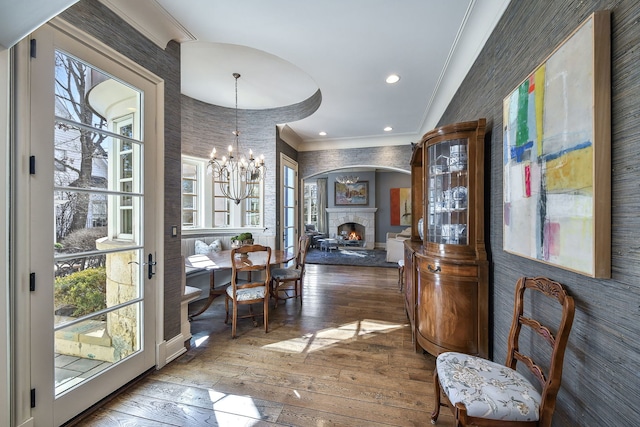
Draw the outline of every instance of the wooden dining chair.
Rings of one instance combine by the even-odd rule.
[[[247,245],[232,249],[231,254],[232,273],[231,278],[231,284],[226,290],[225,307],[226,311],[225,324],[229,321],[229,303],[232,302],[232,338],[236,337],[237,319],[242,318],[251,318],[257,327],[256,316],[263,315],[265,332],[268,333],[268,320],[269,284],[271,280],[270,268],[271,248],[266,246],[258,245]],[[249,315],[238,316],[238,305],[249,305]],[[254,314],[251,304],[263,302],[263,313]],[[247,278],[239,278],[239,273],[247,273]]]
[[[516,286],[513,318],[508,341],[506,364],[502,365],[482,358],[455,352],[442,353],[437,357],[434,375],[434,387],[435,407],[430,419],[434,425],[439,415],[440,406],[449,406],[454,413],[456,426],[489,426],[493,427],[550,426],[555,407],[557,394],[561,383],[564,355],[574,316],[574,301],[561,284],[546,278],[523,278],[519,279]],[[559,317],[558,326],[555,333],[537,320],[524,314],[524,290],[532,291],[527,293],[527,301],[535,300],[536,312],[552,318]],[[551,310],[542,309],[542,296],[536,297],[534,291],[560,304],[562,310],[554,316]],[[517,362],[521,362],[529,378],[538,380],[539,388],[534,386],[529,379],[516,370]],[[531,354],[524,354],[518,342],[525,343]],[[537,360],[545,360],[542,366],[533,361],[534,353]],[[531,329],[523,332],[523,326]],[[441,396],[445,402],[441,404]]]
[[[284,300],[299,297],[302,304],[303,281],[306,258],[310,245],[310,238],[306,235],[302,235],[299,239],[298,252],[293,265],[287,268],[273,268],[271,271],[272,278],[270,291],[272,296],[275,300],[275,307],[277,307],[279,300]]]

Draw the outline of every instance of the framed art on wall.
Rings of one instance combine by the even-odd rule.
[[[503,223],[505,251],[594,277],[610,277],[611,261],[610,201],[611,197],[610,142],[611,138],[610,99],[610,17],[608,11],[594,13],[584,22],[538,67],[512,92],[503,101]]]
[[[368,181],[360,181],[352,184],[344,184],[337,182],[335,184],[335,205],[368,205]]]
[[[390,188],[390,225],[395,226],[411,226],[411,188]]]

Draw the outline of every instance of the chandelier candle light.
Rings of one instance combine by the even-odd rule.
[[[266,171],[263,154],[258,159],[254,158],[252,150],[249,150],[249,154],[248,159],[239,152],[238,107],[238,83],[239,73],[232,73],[235,80],[235,131],[232,133],[235,135],[236,155],[233,154],[233,145],[228,146],[228,156],[223,156],[221,160],[216,157],[216,148],[214,147],[211,153],[209,164],[209,169],[214,178],[219,182],[220,190],[225,197],[232,200],[237,206],[243,200],[251,196],[256,194],[263,179]]]
[[[359,178],[358,176],[344,175],[345,176],[340,176],[336,177],[336,181],[341,184],[354,184],[358,182]]]

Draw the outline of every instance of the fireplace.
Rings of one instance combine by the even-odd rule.
[[[349,223],[345,223],[339,226],[338,227],[338,236],[342,236],[342,239],[346,242],[354,244],[364,240],[365,233],[366,227],[357,223],[351,222]]]
[[[347,238],[352,231],[360,236],[359,246],[368,249],[374,249],[375,245],[375,214],[377,208],[342,208],[327,208],[328,218],[328,230],[331,237],[335,237],[342,236],[341,231],[347,231]]]

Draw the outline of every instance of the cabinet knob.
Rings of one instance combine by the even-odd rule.
[[[430,272],[434,273],[441,272],[441,268],[438,264],[435,269],[430,265],[427,266],[427,267]]]

